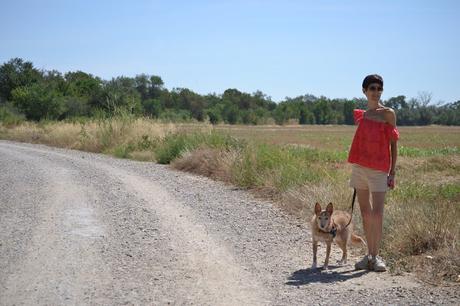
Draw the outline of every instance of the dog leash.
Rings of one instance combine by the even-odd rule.
[[[353,196],[352,198],[351,211],[351,215],[350,219],[348,223],[344,228],[348,227],[348,226],[351,222],[353,217],[353,213],[354,207],[356,196],[356,188],[354,188]]]
[[[344,229],[349,226],[350,222],[351,223],[353,216],[354,205],[356,197],[356,190],[354,187],[353,197],[352,195],[351,212],[351,216],[349,221],[345,227],[342,229]],[[337,227],[335,227],[333,226],[331,230],[330,229],[329,234],[331,234],[333,238],[335,238],[337,233]]]

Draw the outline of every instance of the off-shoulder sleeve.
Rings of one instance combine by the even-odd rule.
[[[362,120],[364,112],[364,110],[359,109],[355,109],[353,110],[354,120],[355,124],[357,124]]]

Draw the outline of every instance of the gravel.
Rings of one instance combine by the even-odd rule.
[[[458,286],[435,287],[419,282],[410,274],[395,276],[388,273],[369,273],[352,269],[360,250],[356,250],[345,266],[334,266],[328,271],[310,269],[312,254],[308,225],[285,214],[270,202],[254,198],[247,191],[202,177],[172,170],[168,166],[113,158],[103,155],[0,140],[0,305],[86,304],[135,305],[141,304],[256,305],[293,305],[304,304],[327,305],[389,305],[459,305],[460,301]],[[333,245],[332,262],[341,258],[338,248]],[[319,261],[324,260],[325,246],[320,244]]]

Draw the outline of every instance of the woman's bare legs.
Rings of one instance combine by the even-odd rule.
[[[370,194],[369,190],[357,189],[357,194],[358,200],[360,207],[364,230],[368,246],[368,254],[373,256],[377,256],[379,252],[380,244],[382,236],[383,214],[385,196],[386,192],[372,192],[372,206],[370,200]]]
[[[382,238],[383,222],[383,218],[384,204],[386,192],[372,192],[372,235],[374,240],[373,243],[373,247],[370,251],[370,255],[375,256],[379,255],[380,243]]]
[[[372,215],[372,208],[370,202],[370,195],[369,190],[365,189],[357,189],[357,196],[360,207],[361,214],[363,222],[363,227],[366,238],[368,250],[368,256],[373,247],[373,243],[372,228],[371,229],[372,221],[371,223]]]

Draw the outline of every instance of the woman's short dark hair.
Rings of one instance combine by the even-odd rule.
[[[365,77],[362,84],[362,87],[367,90],[368,86],[373,83],[377,83],[381,86],[383,87],[383,79],[380,75],[374,74],[373,74]]]

